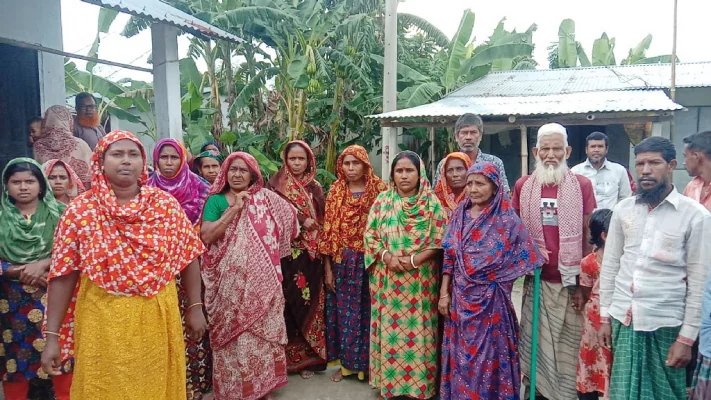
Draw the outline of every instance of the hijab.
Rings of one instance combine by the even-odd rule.
[[[439,172],[440,174],[440,178],[434,190],[440,202],[449,215],[455,209],[456,209],[459,203],[466,197],[465,189],[456,197],[446,178],[447,165],[450,161],[455,159],[460,160],[464,163],[465,169],[469,169],[472,163],[471,159],[465,153],[459,152],[453,152],[446,157]]]
[[[87,190],[84,185],[75,172],[69,165],[60,160],[56,159],[52,159],[42,164],[42,169],[46,177],[50,178],[49,177],[52,173],[54,167],[58,164],[65,168],[69,176],[70,182],[69,191],[68,195],[71,200],[76,197],[80,194]]]

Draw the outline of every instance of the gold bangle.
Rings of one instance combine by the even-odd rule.
[[[202,302],[198,302],[196,303],[195,303],[189,306],[186,310],[186,311],[189,310],[194,307],[199,305],[203,305],[203,303]]]
[[[444,299],[449,297],[451,295],[447,294],[443,296],[438,297],[441,299]]]
[[[56,332],[48,331],[46,330],[44,333],[46,334],[53,335],[57,337],[61,337],[61,335],[60,334]]]

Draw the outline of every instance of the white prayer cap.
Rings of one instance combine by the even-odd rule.
[[[565,127],[557,123],[550,123],[543,125],[539,128],[537,136],[537,146],[539,145],[542,138],[548,136],[555,134],[559,134],[563,136],[566,146],[568,146],[568,138],[567,131]]]

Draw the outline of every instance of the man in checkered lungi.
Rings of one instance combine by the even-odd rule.
[[[600,312],[602,320],[599,336],[602,345],[612,347],[613,363],[610,390],[610,400],[686,400],[686,372],[684,368],[692,358],[692,347],[698,335],[701,318],[701,302],[703,287],[711,262],[711,214],[697,202],[680,194],[672,183],[672,176],[677,164],[675,146],[666,138],[652,137],[644,140],[634,147],[638,180],[637,196],[623,200],[615,207],[608,234],[600,279]]]

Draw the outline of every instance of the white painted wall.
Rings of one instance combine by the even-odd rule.
[[[60,50],[63,48],[61,18],[61,5],[60,0],[0,0],[0,37],[44,46]],[[39,52],[40,90],[41,107],[43,111],[50,106],[65,103],[65,93],[63,57],[47,53]]]

